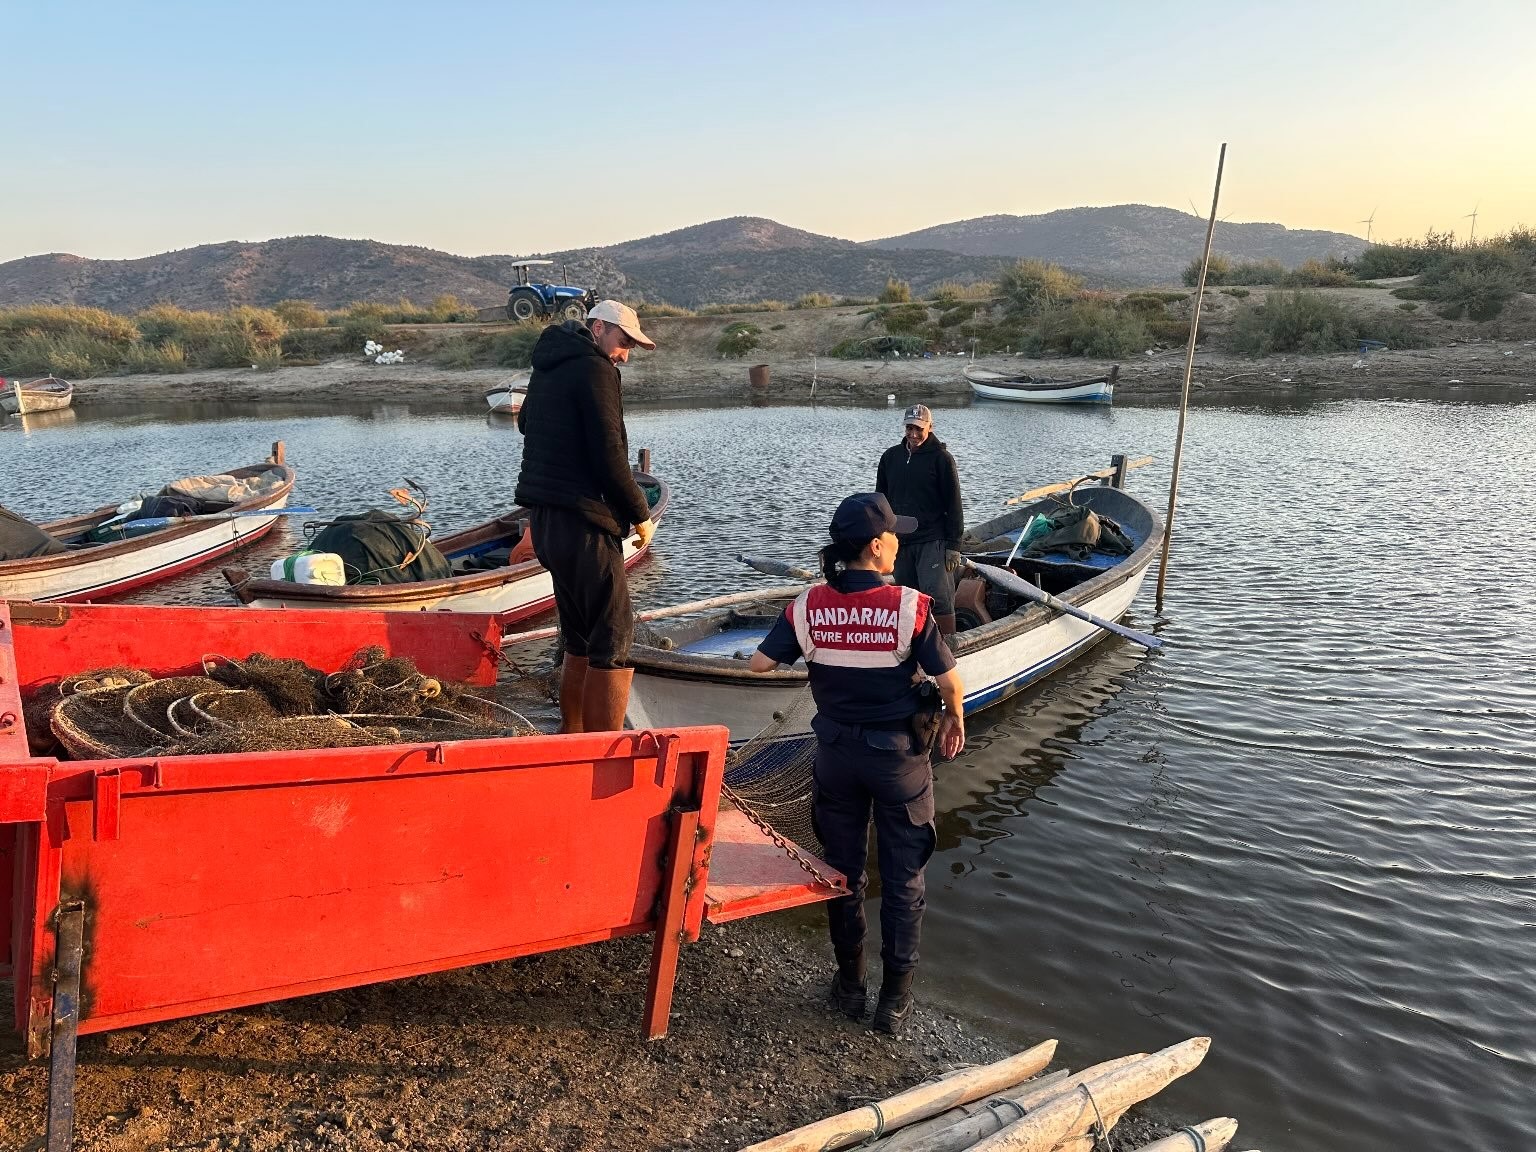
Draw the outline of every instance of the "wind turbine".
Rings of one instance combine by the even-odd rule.
[[[1470,219],[1472,223],[1469,232],[1468,247],[1472,246],[1475,242],[1475,229],[1479,205],[1475,206],[1473,212],[1462,218],[1466,219]]]
[[[1372,229],[1376,208],[1373,206],[1373,210],[1369,217],[1355,222],[1359,223],[1363,223],[1367,224],[1367,231],[1366,242],[1368,246],[1371,241]]]

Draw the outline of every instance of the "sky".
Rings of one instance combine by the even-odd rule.
[[[1145,203],[1208,213],[1219,145],[1228,143],[1220,216],[1363,234],[1374,212],[1374,239],[1420,236],[1430,228],[1483,235],[1536,219],[1536,1],[1482,0],[1474,8],[1419,0],[1032,2],[604,3],[583,4],[334,2],[209,3],[0,0],[0,261],[47,252],[125,259],[211,242],[319,234],[419,245],[466,255],[536,252],[614,243],[726,216],[762,216],[811,231],[862,241],[979,215],[1036,213],[1082,205]]]

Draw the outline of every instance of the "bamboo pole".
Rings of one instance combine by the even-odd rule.
[[[1128,1066],[1080,1085],[1076,1089],[1047,1101],[1022,1119],[972,1146],[974,1152],[1050,1152],[1059,1144],[1121,1114],[1132,1105],[1154,1095],[1173,1080],[1198,1067],[1210,1045],[1210,1037],[1196,1037],[1164,1049]]]
[[[1196,341],[1214,231],[1226,146],[1223,142],[1220,151],[1211,210],[1202,258],[1186,353],[1186,361],[1178,420],[1168,503],[1164,527],[1164,539],[1156,588],[1155,608],[1161,612],[1164,595],[1175,514],[1182,450]]]
[[[1048,1101],[1075,1089],[1080,1085],[1146,1058],[1147,1054],[1140,1053],[1104,1062],[1072,1075],[1062,1072],[1043,1079],[1029,1081],[987,1098],[904,1128],[893,1136],[870,1145],[872,1152],[961,1152]]]
[[[1213,1119],[1182,1129],[1178,1132],[1138,1148],[1134,1152],[1223,1152],[1229,1145],[1238,1127],[1236,1119],[1223,1117]]]
[[[989,1065],[969,1069],[938,1082],[922,1084],[890,1098],[827,1118],[750,1146],[741,1152],[834,1152],[1004,1089],[1039,1073],[1050,1062],[1057,1042],[1049,1039],[1032,1048]]]

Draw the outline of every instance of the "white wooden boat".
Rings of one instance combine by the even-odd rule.
[[[91,543],[88,535],[108,521],[123,519],[114,505],[38,526],[67,546],[67,552],[0,562],[0,599],[91,601],[107,598],[179,574],[257,541],[272,528],[279,516],[249,515],[178,523],[102,543]],[[283,446],[279,441],[267,462],[231,470],[224,474],[249,483],[256,494],[229,507],[230,513],[276,512],[286,506],[294,481],[294,471],[284,463]]]
[[[1120,366],[1114,365],[1108,375],[1071,381],[1053,381],[1039,380],[1024,374],[1006,374],[972,365],[965,366],[964,374],[975,395],[986,398],[1019,402],[1046,403],[1112,403],[1114,389]]]
[[[786,600],[782,597],[758,605],[703,614],[684,621],[642,625],[630,654],[635,671],[627,718],[637,729],[707,724],[726,724],[737,747],[792,710],[808,682],[803,663],[763,675],[749,672],[745,663],[779,615]],[[969,715],[1016,693],[1074,660],[1108,634],[1097,626],[1038,605],[991,592],[986,603],[997,611],[988,619],[973,613],[952,640]],[[1128,557],[1095,553],[1082,562],[1061,553],[1016,558],[1008,566],[1064,601],[1113,621],[1129,610],[1162,539],[1162,524],[1155,511],[1119,488],[1107,487],[1077,488],[1071,500],[1113,520],[1136,546]],[[979,563],[1004,564],[1008,550],[1034,514],[1060,510],[1059,497],[1045,497],[977,526],[967,537],[970,556]],[[772,747],[732,770],[732,779],[744,780],[771,768],[776,751],[792,755],[811,738],[808,709],[803,722],[786,727]]]
[[[486,400],[492,413],[501,416],[515,416],[519,411],[525,399],[528,384],[531,374],[527,372],[517,374],[504,383],[486,393]]]
[[[73,388],[70,382],[54,377],[47,378],[26,383],[14,381],[0,393],[0,411],[10,414],[27,415],[69,408],[72,402]]]
[[[226,568],[223,573],[235,595],[248,606],[263,608],[327,608],[396,611],[448,610],[499,614],[505,623],[523,619],[550,609],[554,601],[552,578],[533,553],[528,510],[520,507],[500,516],[433,541],[454,568],[454,575],[441,579],[388,584],[314,585],[254,576],[244,569]],[[647,473],[636,471],[636,477],[651,504],[653,521],[660,521],[670,500],[668,485]],[[628,538],[624,544],[625,567],[633,567],[646,552]]]

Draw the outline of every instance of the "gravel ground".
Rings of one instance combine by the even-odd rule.
[[[920,1003],[926,972],[919,977],[920,1007],[900,1039],[883,1037],[834,1013],[823,1002],[831,962],[817,916],[801,913],[706,929],[699,944],[684,948],[670,1035],[664,1042],[644,1042],[639,1029],[649,955],[649,938],[634,938],[484,966],[81,1038],[75,1147],[83,1152],[153,1152],[162,1148],[261,1152],[322,1149],[391,1150],[731,1150],[871,1099],[878,1099],[959,1066],[996,1060],[1008,1052],[955,1018]],[[0,1058],[0,1147],[31,1152],[42,1148],[47,1066],[9,1051]],[[1164,1118],[1132,1113],[1114,1131],[1117,1147],[1131,1148],[1171,1129]],[[1059,1053],[1076,1068],[1118,1054]]]

